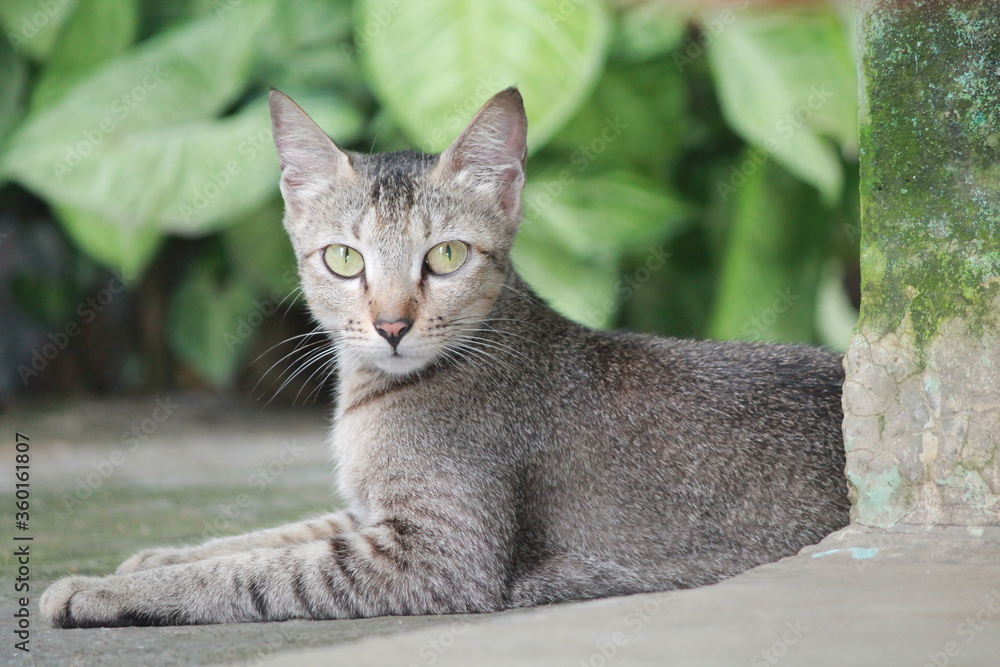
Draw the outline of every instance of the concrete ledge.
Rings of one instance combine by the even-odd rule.
[[[794,556],[705,588],[555,606],[501,618],[458,618],[449,625],[323,649],[278,655],[264,663],[271,666],[350,665],[506,665],[517,664],[603,667],[607,665],[800,665],[842,667],[846,665],[902,666],[994,665],[1000,655],[1000,529],[955,528],[876,531],[851,526]]]

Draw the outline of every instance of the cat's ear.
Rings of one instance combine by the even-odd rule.
[[[304,203],[332,182],[341,179],[353,179],[355,175],[350,159],[296,103],[279,91],[272,89],[269,96],[272,132],[281,170],[280,189],[290,214],[298,216]]]
[[[512,87],[499,92],[485,104],[459,136],[441,155],[431,177],[443,180],[452,179],[477,189],[492,190],[496,195],[500,206],[506,216],[516,221],[520,219],[521,193],[525,179],[526,140],[527,122],[521,95],[516,88]]]

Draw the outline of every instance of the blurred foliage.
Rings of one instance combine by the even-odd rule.
[[[116,369],[112,387],[179,383],[227,386],[247,370],[250,354],[290,331],[267,323],[295,286],[294,261],[280,224],[277,163],[269,132],[265,94],[274,86],[295,98],[340,145],[354,150],[443,149],[493,93],[515,83],[525,96],[531,154],[524,197],[525,219],[513,260],[529,282],[560,311],[593,327],[623,326],[673,335],[817,342],[842,348],[856,316],[851,276],[857,271],[856,118],[852,19],[832,5],[737,1],[709,6],[659,1],[519,0],[491,3],[468,0],[187,0],[173,4],[142,0],[4,0],[0,14],[0,180],[0,253],[4,290],[28,328],[0,351],[5,367],[23,369],[51,333],[79,319],[79,304],[116,274],[129,288],[122,321],[139,339]],[[0,395],[30,382],[11,369]],[[290,333],[308,329],[301,316]]]

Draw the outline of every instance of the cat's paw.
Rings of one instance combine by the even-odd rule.
[[[154,548],[141,550],[123,562],[116,570],[116,574],[119,575],[171,565],[190,562],[198,559],[194,557],[190,549],[176,548]]]
[[[125,613],[124,596],[118,592],[107,578],[73,576],[61,579],[49,587],[42,596],[39,603],[42,619],[53,627],[60,628],[113,627],[132,624],[132,619]]]

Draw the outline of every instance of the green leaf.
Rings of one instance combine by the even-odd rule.
[[[639,167],[647,173],[654,174],[677,158],[681,142],[688,127],[685,110],[687,100],[685,84],[676,68],[658,61],[653,63],[623,67],[611,66],[606,69],[593,94],[561,130],[553,138],[547,148],[556,148],[569,153],[568,160],[572,169],[578,173],[616,169],[632,169]]]
[[[138,10],[135,0],[80,0],[54,47],[40,78],[33,91],[32,110],[36,110],[55,100],[96,66],[124,51],[135,39],[138,23]]]
[[[666,3],[645,2],[623,10],[618,20],[618,30],[612,45],[613,55],[626,61],[641,61],[669,53],[679,45],[686,32],[688,13],[685,8]]]
[[[266,104],[261,99],[230,118],[187,125],[183,132],[157,133],[136,137],[127,156],[122,156],[118,163],[145,164],[149,173],[156,173],[164,154],[175,156],[177,161],[163,177],[171,188],[163,193],[162,207],[156,216],[160,230],[189,235],[203,234],[226,226],[252,212],[276,194],[279,177],[278,161],[273,145]],[[327,94],[297,96],[298,103],[328,132],[339,140],[349,142],[360,130],[362,120],[357,111],[338,96]]]
[[[748,142],[765,150],[794,174],[817,188],[828,205],[834,204],[839,196],[844,178],[837,152],[824,137],[836,139],[845,150],[853,151],[857,141],[855,68],[853,55],[848,52],[849,39],[842,22],[831,9],[755,12],[746,11],[737,14],[709,45],[708,53],[724,115],[734,130]]]
[[[708,333],[711,338],[789,341],[815,341],[815,315],[820,273],[828,249],[830,217],[819,204],[815,191],[798,182],[773,164],[763,164],[737,191],[734,200],[735,209],[725,251],[719,284]]]
[[[629,173],[619,173],[590,177],[577,177],[570,168],[557,172],[544,173],[528,181],[523,194],[525,217],[523,228],[542,225],[567,248],[580,257],[600,255],[616,257],[625,252],[640,252],[679,230],[688,209],[676,196],[646,180]]]
[[[140,13],[142,17],[143,31],[148,34],[158,34],[193,20],[208,17],[213,17],[220,21],[224,21],[239,9],[242,4],[242,0],[174,0],[170,2],[162,2],[162,0],[138,0],[141,4]]]
[[[204,234],[226,226],[232,221],[254,210],[274,194],[280,176],[272,142],[267,109],[262,100],[227,118],[190,123],[181,128],[136,135],[127,147],[127,153],[112,152],[116,164],[124,168],[130,163],[163,185],[157,207],[150,215],[160,230],[190,236]],[[137,196],[142,192],[133,181],[129,192]],[[135,201],[135,211],[142,203]],[[129,178],[123,171],[122,180]]]
[[[68,177],[54,167],[76,152],[89,169],[72,168],[72,172],[98,172],[99,152],[135,133],[166,128],[213,117],[232,103],[249,79],[254,35],[263,28],[271,12],[270,4],[244,2],[237,13],[224,22],[209,17],[155,37],[103,65],[64,95],[57,104],[31,116],[13,140],[3,165],[35,190],[59,192],[67,186]]]
[[[28,70],[26,62],[15,54],[6,40],[0,39],[0,147],[2,147],[5,139],[23,115],[24,93],[28,79]]]
[[[351,34],[351,9],[349,3],[324,0],[285,0],[271,25],[271,29],[263,35],[259,47],[264,57],[279,60],[291,53],[306,47],[336,45]]]
[[[623,254],[636,253],[655,258],[657,265],[663,265],[662,242],[681,229],[687,209],[679,200],[648,182],[631,174],[614,174],[596,177],[576,177],[568,170],[533,179],[524,189],[525,219],[514,246],[513,259],[526,280],[560,312],[577,321],[595,327],[609,326],[617,312],[622,291],[619,270]]]
[[[487,99],[507,86],[518,85],[524,97],[529,123],[529,147],[539,149],[576,109],[596,79],[602,65],[608,30],[607,18],[598,0],[506,0],[502,3],[467,0],[428,0],[418,3],[399,0],[359,0],[355,23],[355,42],[377,97],[420,150],[440,151],[453,140]]]
[[[561,240],[541,225],[531,225],[521,230],[516,239],[512,256],[517,271],[540,296],[566,317],[589,326],[604,327],[609,324],[616,309],[615,286],[619,278],[617,258],[613,254],[597,253],[591,257],[584,258],[569,250]]]
[[[4,0],[0,5],[0,23],[6,36],[16,52],[36,60],[45,60],[57,43],[57,39],[65,23],[73,13],[80,0]]]
[[[352,27],[350,3],[324,0],[294,0],[283,3],[270,29],[263,34],[257,53],[262,80],[291,96],[293,91],[352,93],[369,101],[370,96],[356,60],[353,47],[348,43]]]
[[[305,92],[314,96],[319,91],[328,91],[349,94],[352,99],[361,99],[370,105],[370,94],[367,89],[367,85],[356,62],[341,47],[345,44],[309,48],[294,52],[282,61],[274,63],[275,67],[267,72],[266,80],[271,86],[287,94],[297,101]]]
[[[71,169],[64,175],[62,191],[47,193],[50,200],[65,208],[74,208],[118,226],[126,236],[138,229],[193,235],[207,233],[254,209],[273,194],[278,178],[278,170],[271,140],[266,107],[259,103],[225,119],[190,122],[180,127],[134,132],[97,147],[101,161],[99,165],[88,159],[73,170],[71,161],[63,162]],[[81,242],[87,249],[93,245]]]
[[[844,288],[844,269],[836,260],[828,259],[822,274],[817,299],[816,324],[821,344],[841,352],[845,352],[858,321],[859,311],[851,302]]]
[[[31,116],[12,140],[3,164],[12,176],[53,204],[118,227],[122,238],[155,231],[197,234],[219,228],[238,216],[254,209],[274,193],[277,174],[265,103],[261,100],[226,118],[214,119],[244,88],[251,74],[253,35],[264,29],[272,8],[268,4],[244,2],[223,20],[210,16],[155,38],[103,65],[49,107]],[[78,243],[93,253],[108,230],[98,229],[91,240],[82,240],[86,227],[74,229]],[[113,250],[94,255],[104,262],[120,260],[120,252]]]
[[[163,235],[154,227],[126,227],[107,222],[102,218],[74,208],[58,206],[54,209],[65,231],[74,242],[92,258],[130,278],[140,275],[152,260],[163,239]]]
[[[289,240],[282,224],[283,206],[280,198],[273,198],[256,211],[242,218],[223,232],[223,240],[229,261],[240,275],[244,276],[247,282],[260,288],[272,291],[276,290],[283,295],[292,291],[297,285],[296,259]]]
[[[225,387],[231,383],[236,374],[241,356],[246,349],[240,334],[240,321],[254,312],[254,294],[248,286],[239,280],[224,285],[218,281],[214,268],[203,262],[188,274],[173,297],[167,334],[172,348],[180,358],[214,386]]]

